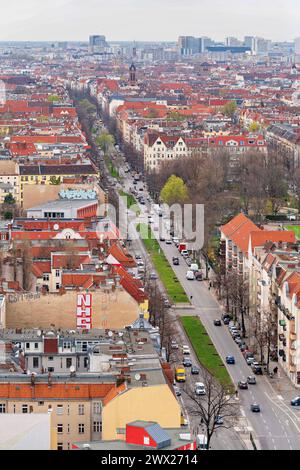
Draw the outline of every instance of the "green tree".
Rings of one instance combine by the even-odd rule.
[[[49,96],[48,97],[48,101],[54,103],[52,102],[56,102],[60,101],[60,97],[57,95],[51,95]]]
[[[160,195],[162,201],[167,204],[170,205],[177,203],[182,204],[187,201],[188,197],[188,190],[182,178],[173,175],[169,177],[169,178],[162,189]]]
[[[100,136],[96,138],[96,145],[101,148],[101,150],[105,153],[103,154],[107,154],[111,148],[112,147],[114,146],[115,142],[114,136],[106,132],[103,132]]]
[[[13,218],[13,213],[9,211],[5,211],[7,212],[4,212],[4,219],[7,220],[12,220]]]
[[[181,114],[177,111],[171,111],[168,115],[168,120],[175,121],[183,121],[187,118],[185,116]]]
[[[9,204],[11,205],[15,204],[16,201],[15,200],[12,194],[10,193],[6,195],[4,201],[5,204]]]
[[[96,106],[93,104],[87,99],[84,99],[79,102],[79,106],[89,115],[96,113]]]
[[[231,101],[227,103],[223,106],[222,112],[227,116],[232,118],[236,112],[237,106],[235,101]]]
[[[251,132],[255,132],[259,131],[260,127],[259,123],[258,123],[255,121],[253,121],[249,126],[249,131]]]

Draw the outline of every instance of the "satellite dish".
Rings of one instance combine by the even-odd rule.
[[[73,366],[70,366],[70,369],[69,369],[71,373],[74,373],[75,371],[75,366],[71,365]]]
[[[111,331],[109,331],[108,334],[109,337],[113,337],[113,332]]]
[[[124,333],[123,332],[119,332],[119,337],[123,337]]]
[[[135,376],[135,380],[138,381],[140,381],[141,377],[141,375],[140,374],[136,374]]]
[[[53,228],[54,228],[55,231],[59,230],[59,225],[57,224],[55,224]]]

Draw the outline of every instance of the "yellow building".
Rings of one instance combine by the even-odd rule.
[[[102,424],[103,426],[102,439],[106,440],[125,439],[124,434],[117,432],[126,428],[126,424],[136,420],[149,421],[157,422],[164,428],[179,428],[181,424],[181,409],[178,401],[171,389],[165,382],[157,385],[148,385],[144,387],[140,384],[139,386],[132,388],[127,388],[122,392],[112,398],[108,395],[104,400],[104,405],[102,413]]]

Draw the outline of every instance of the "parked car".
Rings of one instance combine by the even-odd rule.
[[[229,364],[235,364],[235,360],[234,356],[227,356],[226,359],[226,363]]]
[[[203,277],[202,273],[201,271],[197,271],[193,274],[195,274],[195,279],[198,281],[202,281]]]
[[[193,261],[190,266],[191,270],[195,272],[197,272],[199,269],[199,267],[197,263],[193,263]]]
[[[171,343],[171,348],[174,350],[178,350],[179,348],[178,343],[174,340],[172,340]]]
[[[181,253],[182,256],[186,258],[187,256],[188,258],[189,254],[187,250],[182,250]]]
[[[191,259],[188,257],[189,258],[185,258],[185,260],[188,266],[190,267],[192,263]]]
[[[165,237],[161,236],[160,236],[159,240],[162,242],[165,242]]]
[[[238,388],[242,390],[248,389],[248,383],[244,381],[239,381],[238,384]]]
[[[221,326],[222,324],[220,319],[215,319],[214,322],[214,326]]]
[[[247,365],[251,366],[252,364],[255,360],[253,356],[250,356],[246,358]]]
[[[240,345],[242,342],[243,341],[240,336],[236,336],[234,339],[235,343],[238,345]]]
[[[189,280],[194,280],[195,278],[194,272],[192,271],[187,271],[186,275],[186,279]]]
[[[260,405],[258,404],[252,404],[250,408],[252,412],[260,412],[261,410]]]
[[[263,375],[262,366],[257,363],[253,362],[251,366],[252,370],[255,375]]]
[[[291,406],[300,406],[300,397],[297,397],[293,399],[291,401]]]
[[[205,387],[203,383],[199,382],[196,382],[195,385],[195,394],[199,396],[205,395],[206,393]]]
[[[192,362],[190,358],[184,358],[183,362],[181,363],[186,367],[192,367]]]
[[[224,420],[222,416],[218,415],[219,416],[216,416],[215,420],[215,424],[218,425],[222,425],[224,422]]]
[[[257,383],[256,380],[255,376],[248,376],[247,379],[247,383],[252,385]]]
[[[199,375],[200,372],[198,367],[194,366],[192,366],[191,370],[191,374],[194,375]]]
[[[175,386],[174,387],[174,391],[176,395],[177,396],[181,396],[181,391],[179,387]]]

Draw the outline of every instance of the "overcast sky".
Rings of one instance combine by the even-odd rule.
[[[108,40],[166,40],[175,41],[179,35],[209,36],[221,41],[225,36],[236,36],[241,38],[245,35],[256,35],[275,40],[292,40],[300,35],[300,0],[295,0],[105,0],[0,0],[0,41],[21,40],[87,40],[90,34],[104,34]]]

